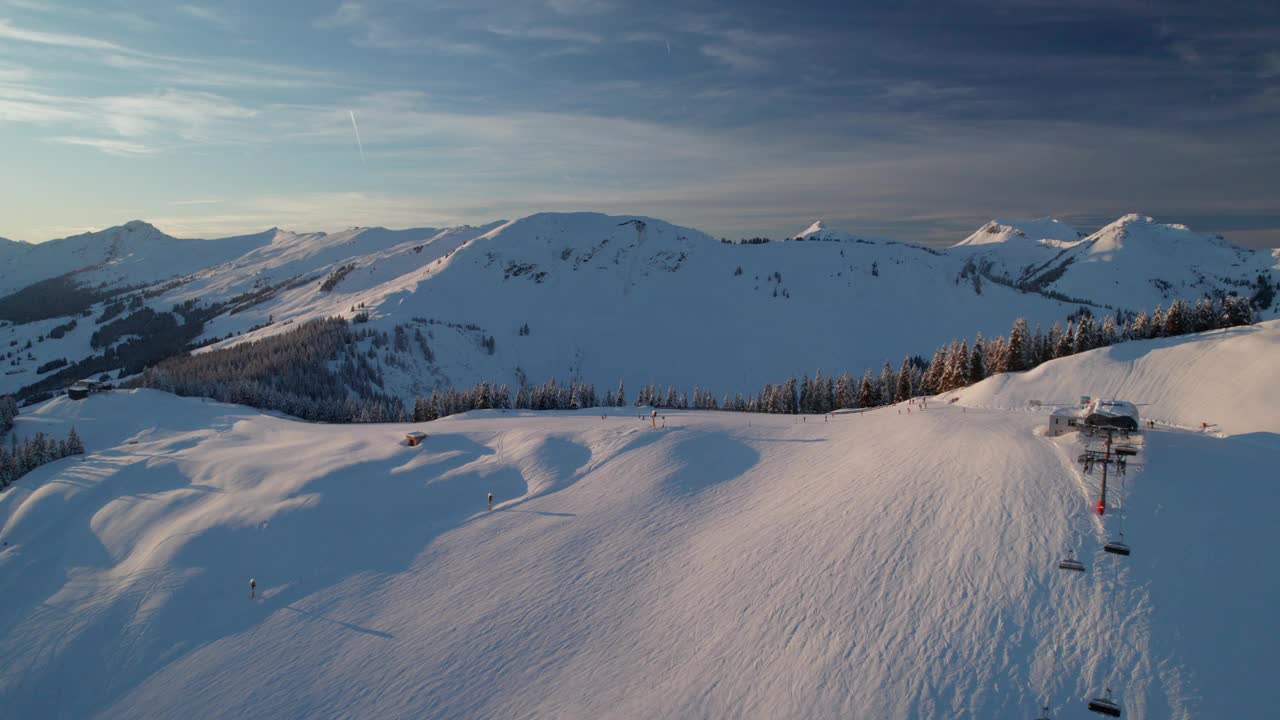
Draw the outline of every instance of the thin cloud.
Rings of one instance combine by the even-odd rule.
[[[621,6],[621,2],[614,0],[548,0],[547,5],[556,12],[565,15],[596,15],[615,11]]]
[[[54,137],[47,139],[51,142],[62,144],[87,147],[114,156],[131,157],[153,155],[160,151],[156,148],[143,145],[135,142],[112,139],[84,137]]]
[[[702,54],[736,71],[749,72],[757,72],[769,69],[772,65],[769,60],[731,46],[723,45],[703,45],[700,49]]]
[[[233,29],[233,23],[224,15],[220,12],[206,6],[188,4],[178,5],[176,9],[180,12],[188,16],[220,27],[224,29]]]
[[[137,52],[129,48],[106,40],[85,36],[40,31],[21,28],[14,25],[6,19],[0,17],[0,38],[29,43],[81,49],[102,50],[120,53],[132,54]]]
[[[576,30],[571,28],[534,26],[530,27],[520,27],[492,25],[486,28],[490,33],[505,37],[536,40],[560,41],[587,44],[601,44],[604,40],[603,36],[596,33]]]

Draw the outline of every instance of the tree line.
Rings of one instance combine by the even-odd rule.
[[[40,432],[20,443],[14,434],[9,450],[0,445],[0,492],[22,476],[40,466],[68,456],[82,454],[86,451],[84,446],[73,426],[65,439],[59,440]]]
[[[132,385],[279,411],[310,421],[343,423],[425,421],[478,409],[554,410],[635,405],[679,409],[720,409],[746,412],[823,414],[837,410],[877,407],[958,388],[999,373],[1029,370],[1043,362],[1127,340],[1170,336],[1253,323],[1253,311],[1247,299],[1229,296],[1188,303],[1180,299],[1151,313],[1115,313],[1099,320],[1085,307],[1045,331],[1018,318],[1007,335],[951,341],[937,348],[930,359],[913,356],[856,374],[825,375],[820,371],[765,385],[756,392],[718,395],[699,385],[690,392],[671,386],[644,385],[630,398],[623,383],[601,395],[592,384],[551,380],[537,386],[524,383],[514,389],[487,379],[468,388],[438,388],[414,400],[411,412],[384,390],[379,349],[391,346],[399,353],[421,350],[430,363],[433,354],[419,331],[411,335],[398,326],[394,334],[359,328],[341,318],[310,321],[294,331],[224,349],[172,357],[145,371]],[[394,356],[386,350],[386,362],[394,364]],[[370,346],[362,352],[359,342],[367,340]]]
[[[1169,337],[1214,329],[1252,324],[1254,317],[1249,300],[1232,295],[1216,299],[1203,298],[1192,305],[1177,299],[1166,309],[1158,306],[1154,312],[1118,313],[1098,321],[1086,307],[1069,316],[1065,329],[1058,321],[1045,333],[1038,325],[1033,332],[1024,318],[1016,319],[1008,335],[986,339],[979,333],[972,342],[957,339],[937,348],[930,360],[907,355],[896,369],[887,360],[878,372],[869,368],[858,378],[846,372],[834,377],[818,371],[764,386],[757,393],[716,396],[711,390],[696,385],[691,394],[670,385],[663,389],[651,384],[640,387],[633,405],[657,408],[722,410],[784,414],[823,414],[842,409],[872,408],[902,402],[916,396],[936,394],[975,383],[995,374],[1028,370],[1050,360],[1130,340]],[[593,385],[552,381],[536,386],[520,386],[513,399],[507,386],[485,381],[466,389],[445,388],[415,399],[413,421],[425,421],[478,409],[566,410],[593,407],[624,407],[629,405],[624,382],[600,398]]]

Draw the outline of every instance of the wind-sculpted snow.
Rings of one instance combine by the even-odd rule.
[[[1074,464],[1081,439],[1043,437],[1044,414],[935,401],[825,418],[672,411],[651,423],[626,409],[535,414],[489,410],[418,425],[313,425],[148,390],[51,401],[18,418],[18,433],[80,431],[90,453],[37,469],[0,497],[0,586],[0,706],[15,717],[589,717],[1028,718],[1047,702],[1053,717],[1083,716],[1086,699],[1112,686],[1129,719],[1265,716],[1272,698],[1267,668],[1275,665],[1277,581],[1267,573],[1273,514],[1277,427],[1253,425],[1244,434],[1217,437],[1170,429],[1149,432],[1125,479],[1113,482],[1105,523],[1090,513],[1098,482]],[[1241,380],[1275,383],[1268,364],[1177,380],[1146,399],[1172,408]],[[1088,355],[1047,363],[1077,395],[1121,381],[1124,363],[1078,364]],[[1245,352],[1217,335],[1247,337],[1250,328],[1153,345],[1196,356]],[[1135,554],[1123,560],[1100,550],[1121,522]],[[1071,546],[1090,568],[1084,575],[1062,573],[1055,562]],[[1256,418],[1267,397],[1242,398],[1237,413]],[[429,433],[422,448],[402,443],[410,427]]]

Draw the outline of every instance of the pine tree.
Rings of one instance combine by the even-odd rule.
[[[1152,315],[1150,324],[1148,327],[1148,338],[1155,338],[1162,337],[1164,332],[1165,318],[1164,310],[1158,305],[1156,309]]]
[[[968,362],[968,381],[970,384],[982,381],[987,375],[985,360],[985,348],[983,339],[980,332],[975,338],[975,343],[970,354]]]
[[[858,396],[855,381],[849,373],[845,372],[840,375],[836,383],[835,396],[835,401],[837,409],[847,409],[856,407],[856,404]]]
[[[1006,364],[1007,370],[1013,372],[1021,371],[1027,369],[1027,358],[1030,340],[1031,340],[1027,322],[1024,318],[1018,318],[1014,324],[1009,337]]]
[[[1222,298],[1222,327],[1231,327],[1249,325],[1254,322],[1254,317],[1252,305],[1248,299],[1232,295],[1228,295]]]
[[[1218,314],[1213,302],[1207,298],[1201,297],[1196,303],[1194,311],[1195,318],[1194,325],[1197,332],[1201,332],[1218,328]]]
[[[1145,310],[1140,310],[1134,317],[1130,325],[1130,333],[1126,339],[1133,340],[1145,339],[1150,337],[1150,318]]]
[[[908,400],[912,397],[912,387],[911,383],[912,375],[912,368],[909,356],[904,356],[903,360],[897,375],[897,382],[894,397],[894,402],[904,402]]]
[[[993,375],[1003,373],[1007,371],[1007,367],[1008,351],[1006,342],[1003,336],[998,336],[987,344],[986,360],[989,372]]]
[[[1045,355],[1046,360],[1059,358],[1058,352],[1061,346],[1063,331],[1060,322],[1055,322],[1047,333]]]
[[[860,385],[858,395],[858,406],[864,408],[874,407],[878,405],[878,398],[875,391],[875,383],[870,369],[866,369]]]
[[[616,407],[622,407],[626,406],[626,399],[624,381],[620,380],[614,398],[615,396]]]
[[[947,360],[945,347],[939,347],[935,352],[923,376],[923,392],[927,394],[936,394],[941,392],[942,378],[946,368]]]
[[[1185,302],[1181,299],[1177,299],[1170,306],[1165,317],[1164,334],[1167,338],[1185,334],[1190,331],[1190,322],[1189,311]]]
[[[1073,349],[1074,353],[1081,353],[1093,349],[1094,345],[1093,320],[1091,316],[1086,315],[1081,317],[1076,327]]]
[[[781,412],[789,414],[797,414],[799,410],[799,405],[797,395],[797,383],[795,378],[791,375],[783,386],[783,408]]]
[[[890,363],[886,361],[883,366],[879,380],[879,398],[881,404],[891,404],[895,395],[896,387],[896,375]]]
[[[1097,346],[1104,347],[1112,345],[1117,342],[1117,335],[1116,320],[1113,316],[1109,315],[1104,319],[1101,330],[1097,338]]]

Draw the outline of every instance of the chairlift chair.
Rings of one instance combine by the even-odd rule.
[[[1068,570],[1078,572],[1084,572],[1085,568],[1082,562],[1074,558],[1073,552],[1069,550],[1066,558],[1062,559],[1058,564],[1058,569]]]
[[[1121,709],[1119,705],[1111,700],[1111,691],[1108,687],[1104,697],[1091,699],[1088,704],[1088,709],[1093,712],[1112,717],[1121,717]]]
[[[1042,714],[1035,719],[1038,720],[1051,720],[1051,719],[1048,713],[1049,707],[1050,706],[1046,705],[1042,709]]]
[[[1131,552],[1130,546],[1123,542],[1124,535],[1122,531],[1120,534],[1120,540],[1110,541],[1104,545],[1104,551],[1110,553],[1125,556],[1129,556]]]

